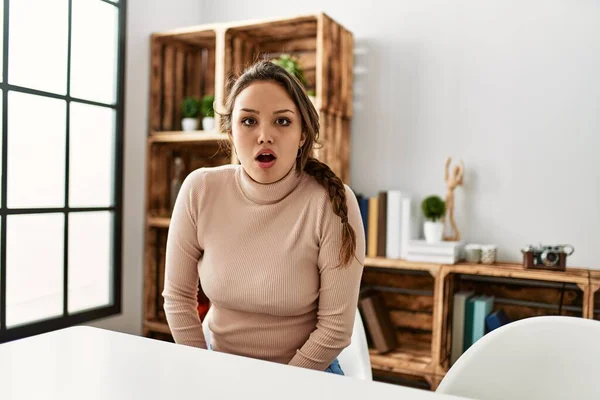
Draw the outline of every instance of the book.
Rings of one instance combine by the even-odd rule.
[[[377,196],[373,196],[368,199],[368,240],[367,256],[372,257],[376,257],[378,245],[377,244],[378,220],[379,220],[378,211],[379,202]]]
[[[486,327],[488,333],[500,327],[509,323],[510,321],[502,309],[500,309],[493,312],[487,316],[486,321]]]
[[[368,212],[369,199],[361,194],[357,195],[357,200],[359,207],[363,224],[365,239],[365,246],[368,250],[368,222],[369,210]]]
[[[387,219],[387,191],[380,191],[377,197],[378,201],[378,211],[377,234],[377,248],[376,255],[379,257],[386,257],[386,241]]]
[[[404,196],[402,199],[401,233],[401,258],[406,258],[409,251],[409,241],[413,240],[419,237],[420,231],[420,227],[422,226],[421,219],[421,213],[419,207],[420,207],[419,203],[409,196]]]
[[[471,344],[475,343],[478,340],[485,335],[486,331],[486,318],[492,311],[494,300],[494,298],[489,296],[480,296],[474,299],[474,303],[472,319],[472,333]]]
[[[474,291],[461,291],[454,294],[453,299],[452,330],[452,334],[451,355],[450,360],[451,366],[460,356],[464,351],[463,342],[464,344],[465,322],[465,309],[467,300],[474,295]]]
[[[380,295],[376,294],[372,294],[359,300],[359,306],[363,316],[365,324],[373,345],[379,352],[384,353],[394,350],[397,346],[396,331],[389,317],[389,313],[385,307]]]
[[[444,241],[433,243],[428,243],[425,239],[408,240],[408,252],[414,254],[425,254],[449,256],[460,257],[465,244],[461,241]]]
[[[402,233],[403,212],[402,193],[398,190],[389,190],[387,193],[387,208],[386,223],[387,227],[386,238],[386,257],[389,258],[397,259],[401,258],[402,243],[403,231]]]

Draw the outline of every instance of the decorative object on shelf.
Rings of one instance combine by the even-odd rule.
[[[202,128],[206,131],[214,129],[214,103],[215,97],[212,95],[206,95],[202,98],[201,109],[200,111],[202,116]]]
[[[479,263],[481,260],[482,252],[481,245],[475,244],[467,244],[465,247],[465,258],[467,262],[472,263]]]
[[[484,264],[493,264],[496,262],[497,256],[497,246],[495,245],[482,245],[481,248],[481,263]]]
[[[200,102],[197,97],[190,96],[183,99],[181,106],[182,116],[183,117],[181,123],[183,131],[194,131],[198,129],[198,119],[200,112]]]
[[[170,185],[170,193],[171,197],[170,202],[170,208],[172,211],[178,194],[185,177],[185,167],[182,157],[176,156],[173,161],[173,165],[172,174]]]
[[[569,244],[563,245],[540,245],[536,246],[528,245],[523,249],[521,250],[523,254],[523,267],[530,269],[542,269],[562,271],[566,271],[566,258],[574,253],[574,246]]]
[[[460,233],[454,219],[454,189],[458,186],[462,185],[463,181],[464,163],[460,161],[459,165],[455,166],[451,176],[449,173],[449,169],[451,161],[451,157],[447,157],[445,165],[445,180],[447,187],[447,191],[445,200],[449,221],[452,233],[444,235],[445,240],[452,241],[460,241]],[[446,216],[443,217],[442,222],[445,228]]]
[[[438,195],[432,195],[427,197],[423,200],[421,205],[423,214],[426,220],[424,223],[424,232],[425,238],[428,243],[434,243],[442,241],[444,227],[442,219],[446,211],[446,204]]]

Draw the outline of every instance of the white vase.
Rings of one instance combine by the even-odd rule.
[[[443,238],[443,230],[444,226],[442,222],[438,221],[437,222],[429,221],[424,222],[424,234],[425,238],[428,243],[434,243],[441,242]]]
[[[194,131],[198,129],[198,119],[196,118],[183,118],[181,123],[183,131]]]
[[[202,127],[204,131],[212,130],[214,127],[214,117],[204,117],[202,120]]]

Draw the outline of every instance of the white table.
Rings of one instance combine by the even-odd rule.
[[[370,399],[393,400],[447,400],[459,398],[385,383],[364,381],[348,377],[183,346],[161,341],[89,327],[73,327],[0,345],[0,396],[2,400],[48,399],[52,400],[89,399],[116,400],[184,399],[211,400],[222,399],[265,400],[326,399],[331,400]]]

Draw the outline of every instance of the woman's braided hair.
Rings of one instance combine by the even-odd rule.
[[[356,234],[348,220],[348,211],[345,186],[339,177],[331,170],[329,166],[313,157],[313,149],[319,144],[318,139],[320,126],[318,113],[298,79],[290,74],[283,68],[267,60],[261,60],[250,66],[233,82],[225,105],[226,109],[224,113],[218,113],[221,117],[220,124],[221,131],[231,134],[232,128],[231,118],[235,101],[240,92],[255,81],[271,80],[280,84],[288,93],[298,108],[302,119],[302,129],[306,136],[306,140],[300,150],[296,163],[296,170],[299,174],[302,170],[312,176],[327,190],[334,213],[339,216],[343,225],[342,238],[342,243],[339,254],[341,265],[347,266],[355,256],[356,248]]]

